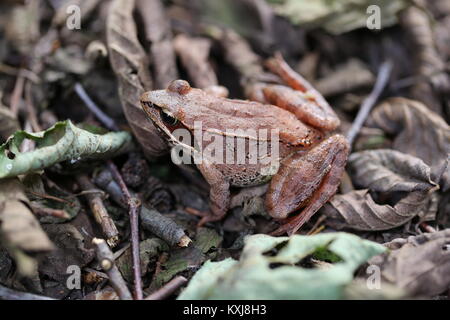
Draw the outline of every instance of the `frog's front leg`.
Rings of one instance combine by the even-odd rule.
[[[201,226],[208,222],[217,221],[224,217],[229,207],[230,201],[230,185],[229,181],[225,178],[221,171],[214,166],[215,165],[204,159],[201,164],[196,164],[199,170],[203,176],[210,186],[210,195],[209,193],[210,201],[210,207],[211,213],[204,216],[200,221],[198,225]]]
[[[290,235],[294,233],[318,211],[335,193],[339,185],[349,151],[349,146],[347,140],[342,135],[333,135],[322,142],[307,152],[300,152],[295,154],[283,161],[278,172],[272,179],[267,192],[265,202],[266,207],[269,213],[272,217],[281,219],[286,218],[288,214],[303,207],[303,211],[298,215],[288,219],[284,224],[272,233],[274,235],[279,235],[286,232]]]

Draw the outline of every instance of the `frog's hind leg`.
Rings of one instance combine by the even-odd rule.
[[[267,61],[267,65],[271,71],[279,75],[288,86],[278,85],[268,85],[264,88],[258,87],[259,92],[263,91],[264,99],[268,102],[295,114],[297,118],[310,125],[316,128],[327,131],[331,131],[337,128],[340,123],[339,119],[331,107],[320,93],[312,87],[310,83],[300,75],[290,68],[279,54]],[[261,92],[257,95],[261,96]]]
[[[271,233],[274,235],[279,235],[284,233],[293,234],[319,210],[335,193],[339,185],[349,151],[349,147],[345,138],[340,135],[335,135],[330,137],[306,153],[298,153],[288,159],[282,165],[278,173],[273,177],[266,195],[266,207],[270,215],[275,218],[286,218],[288,214],[300,208],[304,208],[302,212],[297,215],[285,220],[285,223],[276,230]]]

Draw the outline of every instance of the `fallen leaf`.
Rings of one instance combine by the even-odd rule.
[[[166,243],[162,240],[157,238],[149,238],[145,240],[140,242],[140,251],[141,270],[143,277],[147,272],[148,266],[152,258],[156,257],[159,253],[163,251],[167,251],[169,248]],[[133,277],[133,264],[132,259],[131,248],[130,246],[115,262],[123,276],[127,281],[132,281]]]
[[[427,212],[426,208],[431,204],[430,200],[431,194],[440,187],[431,180],[431,168],[420,159],[394,150],[386,149],[380,149],[353,153],[349,158],[349,165],[354,183],[359,187],[366,188],[362,190],[356,190],[340,195],[335,195],[322,210],[330,219],[328,223],[338,229],[345,228],[374,231],[391,229],[402,225],[416,216]],[[380,204],[375,201],[376,198]]]
[[[439,183],[443,191],[447,190],[450,186],[450,167],[448,166],[450,149],[450,126],[437,114],[429,110],[425,105],[420,102],[398,97],[400,98],[391,98],[382,103],[375,108],[367,122],[369,126],[380,128],[388,134],[395,136],[393,143],[392,148],[419,158],[431,167],[431,173],[434,181]],[[440,179],[442,181],[438,181],[443,170],[445,170]]]
[[[139,103],[140,97],[146,90],[151,90],[152,86],[147,55],[138,40],[136,26],[134,21],[133,12],[135,5],[135,0],[113,0],[110,5],[107,22],[107,44],[111,66],[119,81],[119,94],[124,112],[126,118],[132,129],[135,136],[142,147],[146,156],[152,158],[163,154],[168,151],[168,147],[166,143],[159,135],[157,130],[152,121],[147,118]]]
[[[48,215],[40,216],[39,221],[42,223],[61,223],[73,219],[81,209],[81,204],[77,197],[70,193],[54,185],[44,183],[40,174],[28,174],[21,180],[25,187],[26,194],[30,201],[30,205],[36,214],[36,210],[44,212],[59,212],[65,216],[63,217]]]
[[[111,132],[103,135],[93,134],[85,130],[80,129],[73,125],[71,121],[67,121],[59,122],[47,130],[35,133],[30,133],[23,131],[19,131],[9,138],[4,144],[0,146],[0,178],[11,177],[40,170],[62,161],[70,161],[74,163],[82,159],[98,159],[111,157],[120,153],[125,152],[131,147],[131,135],[126,132]],[[28,152],[20,153],[20,145],[26,139],[30,139],[36,142],[36,149]]]
[[[363,263],[373,256],[381,253],[386,250],[383,246],[347,233],[330,233],[311,236],[273,237],[261,234],[246,237],[245,245],[239,261],[230,258],[219,262],[208,261],[194,276],[187,287],[177,298],[181,300],[192,299],[335,299],[345,298],[343,289],[352,281],[355,270]],[[338,262],[332,263],[325,263],[326,267],[309,268],[301,266],[303,261],[312,255],[320,252],[335,257]]]
[[[431,180],[431,168],[420,159],[391,149],[378,149],[353,153],[349,157],[348,161],[352,174],[352,178],[356,185],[378,192],[406,192],[421,191],[426,193],[437,188],[437,184]]]
[[[186,248],[180,248],[171,251],[169,259],[164,263],[162,265],[163,270],[155,276],[155,278],[151,285],[152,290],[160,287],[172,279],[176,275],[182,272],[191,272],[196,270],[206,260],[215,257],[215,251],[210,252],[212,248],[217,248],[222,241],[222,237],[217,232],[212,229],[204,228],[199,228],[192,245]]]
[[[42,257],[39,262],[39,271],[40,275],[53,285],[44,288],[44,293],[49,296],[60,299],[64,298],[73,288],[69,288],[67,284],[70,276],[74,275],[74,266],[80,270],[93,260],[95,256],[94,250],[88,246],[90,246],[93,233],[92,225],[86,214],[79,214],[75,219],[67,223],[57,224],[44,224],[43,227],[50,239],[54,242],[56,249]]]
[[[382,18],[380,22],[382,28],[394,25],[397,21],[397,13],[406,7],[409,2],[402,0],[343,0],[339,1],[335,0],[318,0],[314,1],[302,0],[267,0],[274,8],[277,13],[288,18],[291,22],[302,26],[317,27],[321,27],[333,34],[339,34],[367,26],[369,14],[368,7],[372,5],[376,5]]]
[[[19,180],[11,178],[12,179],[0,179],[0,234],[2,239],[2,243],[12,255],[18,265],[19,273],[26,276],[30,276],[34,274],[36,263],[26,252],[45,252],[53,249],[53,245],[27,205],[28,200],[23,191],[23,188]]]
[[[450,229],[446,229],[438,232],[425,234],[417,236],[412,236],[405,239],[402,238],[396,239],[384,245],[393,251],[391,251],[375,257],[368,262],[371,264],[378,265],[381,269],[382,280],[406,290],[411,296],[418,297],[423,296],[432,297],[448,290],[450,283]]]

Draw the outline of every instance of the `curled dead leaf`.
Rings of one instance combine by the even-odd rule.
[[[380,266],[382,280],[395,285],[406,290],[413,296],[424,296],[431,297],[440,294],[449,288],[450,284],[450,229],[437,232],[408,237],[407,239],[400,238],[384,244],[393,251],[374,257],[368,263]]]
[[[419,191],[423,191],[427,192],[437,187],[436,183],[432,181],[430,167],[420,159],[391,149],[380,149],[378,150],[372,150],[353,153],[348,159],[349,165],[353,173],[352,177],[356,185],[369,188],[371,190],[379,192],[393,192],[402,191],[406,192]]]
[[[394,150],[381,149],[354,153],[349,158],[349,165],[354,173],[353,177],[356,185],[367,189],[357,190],[341,195],[337,195],[323,208],[323,212],[331,219],[329,223],[339,229],[345,227],[358,230],[385,230],[397,227],[417,216],[428,212],[428,205],[432,204],[431,194],[440,187],[431,180],[431,168],[421,160],[417,158]],[[369,194],[369,189],[373,192]]]
[[[380,128],[388,134],[396,136],[394,137],[392,148],[419,158],[431,167],[431,172],[433,180],[439,183],[441,187],[445,192],[450,186],[450,167],[448,166],[450,150],[450,126],[437,114],[431,111],[423,104],[417,101],[412,100],[399,97],[388,99],[374,110],[366,123],[370,126]]]

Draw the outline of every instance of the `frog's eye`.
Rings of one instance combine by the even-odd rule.
[[[173,126],[177,124],[178,120],[174,117],[168,114],[162,110],[160,111],[161,117],[161,118],[166,125]]]

